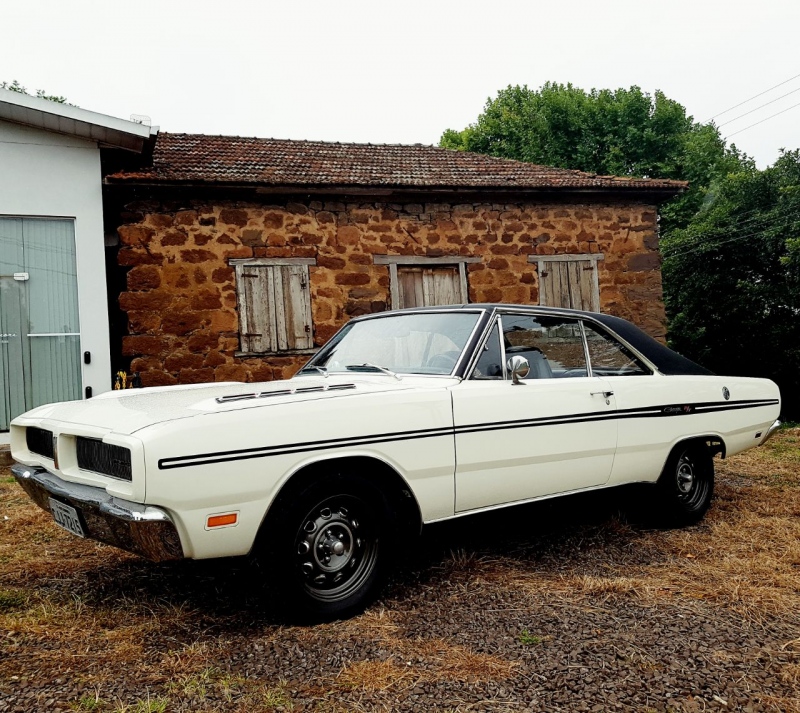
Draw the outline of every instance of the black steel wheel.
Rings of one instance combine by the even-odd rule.
[[[303,619],[321,621],[351,616],[363,610],[376,594],[383,579],[384,571],[394,532],[392,513],[384,496],[374,487],[357,478],[334,477],[312,483],[285,503],[274,524],[274,545],[265,549],[262,560],[284,596],[285,603],[293,613]]]
[[[709,507],[713,496],[714,482],[714,469],[712,456],[704,444],[681,444],[674,449],[667,461],[657,484],[658,494],[658,502],[661,511],[669,520],[671,524],[680,525],[692,524],[701,520]]]

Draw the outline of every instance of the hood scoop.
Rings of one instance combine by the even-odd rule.
[[[228,403],[232,402],[298,394],[321,392],[350,390],[356,388],[356,384],[334,384],[328,385],[301,387],[286,389],[238,394],[224,396],[215,398],[217,403]]]

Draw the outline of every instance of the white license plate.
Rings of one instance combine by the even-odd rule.
[[[72,533],[80,537],[86,537],[76,509],[70,506],[50,498],[49,502],[51,510],[55,523]]]

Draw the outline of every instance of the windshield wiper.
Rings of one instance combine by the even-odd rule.
[[[385,367],[366,362],[360,364],[346,365],[346,369],[351,371],[370,370],[376,370],[382,372],[391,376],[398,380],[402,380],[400,376],[394,372]]]

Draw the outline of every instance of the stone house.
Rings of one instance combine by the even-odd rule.
[[[657,206],[684,190],[684,182],[600,176],[425,146],[367,145],[159,133],[150,160],[105,174],[106,232],[116,229],[119,239],[117,260],[127,288],[118,295],[111,290],[111,310],[121,310],[128,327],[117,334],[117,363],[139,372],[144,386],[229,380],[256,381],[288,377],[347,320],[356,315],[409,306],[471,302],[502,302],[564,306],[608,312],[631,320],[662,341],[665,331],[658,246]]]

